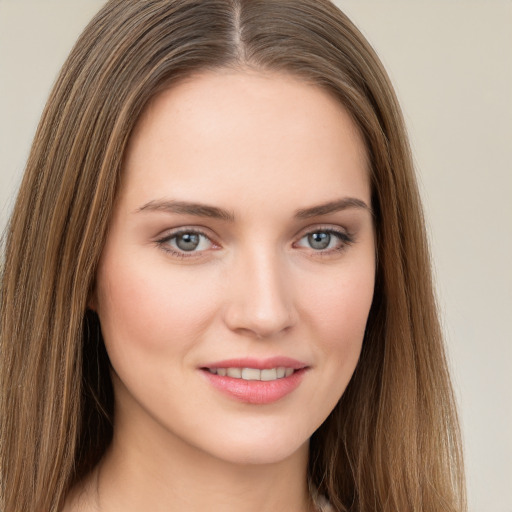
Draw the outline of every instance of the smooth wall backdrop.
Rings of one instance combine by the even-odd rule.
[[[512,1],[505,0],[337,0],[337,4],[354,20],[379,53],[396,87],[409,128],[429,226],[439,299],[456,389],[459,398],[466,450],[470,512],[512,512],[512,91]],[[59,68],[82,28],[104,2],[99,0],[0,0],[0,231],[5,227],[42,108]]]

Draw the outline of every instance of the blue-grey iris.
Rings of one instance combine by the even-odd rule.
[[[180,250],[187,251],[191,251],[195,250],[198,246],[200,242],[200,235],[193,233],[185,233],[176,236],[176,245]]]
[[[329,246],[331,239],[331,234],[323,232],[311,233],[313,234],[308,235],[308,242],[313,249],[321,250],[326,248]]]

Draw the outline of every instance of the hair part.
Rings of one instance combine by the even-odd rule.
[[[226,68],[290,73],[333,94],[352,116],[365,140],[369,162],[378,256],[375,292],[359,364],[338,405],[310,440],[309,483],[327,496],[337,511],[394,511],[398,510],[463,511],[465,505],[460,436],[434,296],[424,222],[403,120],[392,86],[375,52],[345,15],[326,0],[110,0],[88,25],[68,58],[48,100],[34,140],[16,205],[8,228],[0,294],[0,509],[6,512],[21,510],[60,510],[68,489],[96,465],[111,441],[114,404],[108,361],[97,316],[87,310],[115,199],[126,146],[142,110],[157,93],[196,73]]]

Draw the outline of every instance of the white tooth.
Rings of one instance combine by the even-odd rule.
[[[217,368],[217,374],[220,376],[226,376],[227,372],[226,368]]]
[[[239,368],[227,368],[227,376],[235,378],[241,378],[242,376],[242,370]]]
[[[286,368],[285,372],[285,376],[287,377],[293,374],[294,372],[295,371],[291,368]]]
[[[261,370],[261,380],[263,381],[267,381],[276,380],[277,378],[277,370],[278,369],[275,368],[271,369],[267,369]]]
[[[283,378],[285,375],[286,368],[284,367],[278,367],[276,372],[277,378]]]
[[[243,368],[241,374],[242,379],[247,380],[260,380],[261,378],[261,372],[259,369],[247,368]]]
[[[216,374],[217,373],[217,369],[213,368],[208,368],[209,372],[213,374]]]

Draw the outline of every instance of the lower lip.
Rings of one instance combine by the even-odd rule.
[[[306,371],[306,368],[295,371],[292,375],[271,381],[245,380],[214,374],[206,370],[202,370],[209,381],[216,389],[236,400],[251,404],[269,404],[277,401],[292,393],[299,386]]]

